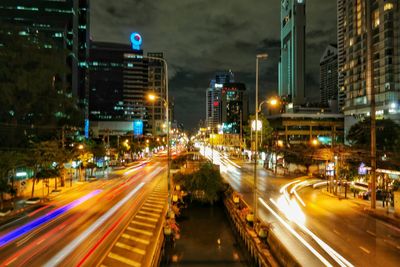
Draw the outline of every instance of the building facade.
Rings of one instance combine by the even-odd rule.
[[[296,105],[302,105],[305,101],[305,29],[306,23],[305,4],[305,0],[281,0],[281,42],[279,68],[279,96]]]
[[[164,65],[162,61],[152,59],[148,59],[148,92],[156,95],[159,97],[156,101],[151,103],[147,106],[148,110],[149,121],[149,127],[151,128],[151,132],[153,136],[165,134],[165,129],[163,126],[165,123],[166,116],[165,112],[166,108],[163,99],[166,99],[165,74]],[[163,53],[150,52],[146,55],[151,58],[163,58]]]
[[[223,133],[232,134],[238,134],[242,133],[242,129],[243,125],[247,123],[249,113],[248,98],[248,93],[247,95],[245,84],[241,83],[227,83],[223,85],[221,96],[221,124]]]
[[[370,115],[371,103],[371,95],[375,95],[376,111],[377,119],[384,118],[391,118],[399,122],[400,118],[399,100],[400,95],[400,18],[399,1],[391,0],[372,0],[368,1],[352,0],[338,0],[338,23],[339,77],[339,81],[343,79],[343,89],[346,95],[345,105],[343,109],[345,116],[345,128],[347,132],[354,123]],[[369,40],[368,36],[371,36],[371,45],[367,45]],[[372,76],[373,82],[369,83],[368,77]]]
[[[45,40],[41,47],[48,49],[56,48],[62,51],[66,49],[67,53],[60,53],[65,59],[69,67],[69,72],[66,76],[66,86],[74,96],[78,98],[84,109],[87,110],[88,90],[87,84],[88,78],[87,64],[89,43],[89,0],[66,0],[62,1],[40,0],[33,0],[29,1],[19,0],[2,0],[0,3],[0,22],[3,26],[7,27],[11,34],[17,34],[21,36],[26,36],[28,40],[40,39],[34,37],[41,36],[40,40]]]
[[[148,61],[143,59],[143,50],[132,50],[130,45],[124,44],[93,42],[90,48],[90,56],[89,67],[90,73],[89,86],[90,90],[89,99],[90,121],[103,121],[102,125],[106,125],[105,121],[113,122],[112,125],[116,125],[115,122],[120,121],[124,125],[128,122],[140,121],[143,125],[143,134],[149,130],[148,121],[147,102],[145,96],[148,91]]]
[[[338,71],[337,50],[337,46],[331,43],[326,49],[321,58],[320,63],[320,102],[322,106],[328,106],[333,103],[329,103],[338,101]]]
[[[229,70],[225,72],[216,72],[215,79],[211,79],[209,88],[207,88],[206,93],[206,126],[212,128],[216,129],[218,125],[222,122],[222,109],[221,105],[222,95],[221,95],[224,84],[229,83],[234,83],[234,76],[233,72]]]

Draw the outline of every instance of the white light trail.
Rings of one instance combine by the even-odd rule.
[[[308,249],[326,266],[332,267],[330,266],[332,266],[327,259],[326,259],[317,251],[292,228],[289,224],[285,222],[285,220],[276,213],[262,198],[259,198],[259,200],[278,220],[290,233],[294,236]],[[273,201],[272,199],[269,200]]]
[[[52,267],[57,265],[60,263],[79,246],[79,245],[105,222],[123,205],[134,195],[146,184],[142,182],[133,190],[126,196],[97,220],[88,228],[53,257],[43,266],[48,267]]]

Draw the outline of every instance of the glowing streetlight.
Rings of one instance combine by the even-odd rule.
[[[79,150],[82,150],[84,147],[81,143],[78,147]]]
[[[155,94],[150,93],[149,95],[148,93],[148,99],[153,102],[154,101],[158,98],[157,97]]]
[[[319,144],[319,142],[317,138],[315,138],[311,140],[311,144],[314,146],[318,146]]]

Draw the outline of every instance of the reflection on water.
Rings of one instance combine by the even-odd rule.
[[[203,266],[250,266],[245,255],[247,255],[240,245],[240,239],[235,240],[235,236],[224,210],[223,204],[218,203],[213,206],[209,206],[195,203],[191,203],[189,208],[182,210],[182,214],[178,222],[181,230],[179,238],[174,245],[169,246],[166,251],[162,266],[184,266],[188,265]]]

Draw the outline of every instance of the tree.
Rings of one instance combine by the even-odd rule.
[[[14,172],[16,168],[23,165],[24,159],[24,154],[18,152],[10,151],[4,151],[0,153],[0,188],[2,207],[3,209],[3,194],[10,193],[14,199],[16,192],[14,186]],[[9,182],[11,178],[11,183]]]
[[[224,188],[223,184],[223,180],[218,169],[214,167],[211,163],[207,163],[200,166],[199,170],[193,173],[189,174],[178,174],[174,176],[174,181],[179,184],[183,185],[188,192],[191,192],[192,196],[201,201],[207,203],[213,203],[218,200],[219,194]]]
[[[400,163],[400,126],[391,119],[376,120],[376,133],[377,163],[379,168],[386,168],[399,167]],[[349,141],[352,147],[366,151],[370,151],[370,119],[366,119],[357,123],[350,128],[347,138]],[[366,157],[365,160],[369,160],[369,154],[365,152]]]
[[[289,162],[290,163],[301,165],[306,167],[306,171],[308,175],[309,170],[310,166],[314,163],[314,158],[316,154],[317,150],[317,148],[313,146],[301,144],[297,145],[295,145],[290,147],[283,150],[285,161]]]
[[[0,119],[0,147],[15,148],[25,148],[32,142],[47,140],[55,137],[58,129],[65,125],[81,125],[83,116],[77,105],[77,101],[71,95],[69,85],[65,82],[68,71],[66,64],[66,51],[54,48],[50,49],[43,47],[44,43],[52,45],[50,41],[41,36],[32,34],[32,39],[16,34],[19,30],[13,27],[6,27],[3,23],[0,27],[0,69]],[[35,42],[29,40],[37,40]]]

